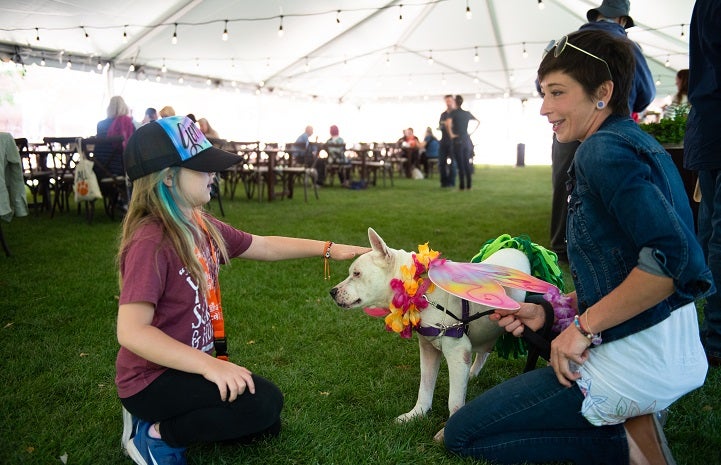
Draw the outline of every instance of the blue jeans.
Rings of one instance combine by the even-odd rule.
[[[625,465],[629,463],[629,449],[623,424],[599,427],[591,425],[580,413],[583,394],[575,384],[569,389],[559,383],[551,367],[545,367],[517,376],[490,389],[468,403],[449,418],[445,428],[445,445],[451,451],[459,455],[475,457],[502,464],[566,461],[584,465],[599,464]]]
[[[699,185],[702,197],[699,207],[698,224],[698,237],[707,261],[708,266],[712,273],[717,292],[707,297],[704,309],[704,320],[701,327],[701,338],[707,354],[721,358],[721,170],[701,170],[698,172],[699,178]]]
[[[459,186],[461,190],[471,188],[472,169],[472,164],[471,159],[473,148],[470,138],[467,136],[460,136],[452,141],[452,148],[453,158],[458,168]]]

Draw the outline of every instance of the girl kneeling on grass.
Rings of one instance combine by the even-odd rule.
[[[225,441],[247,442],[260,437],[278,435],[283,398],[277,386],[239,365],[211,354],[223,355],[220,343],[214,340],[213,319],[222,318],[218,280],[218,265],[236,257],[267,261],[317,256],[338,259],[349,259],[366,252],[367,248],[297,238],[256,236],[236,229],[203,212],[202,206],[209,201],[215,172],[225,170],[238,161],[238,156],[214,148],[187,117],[169,117],[144,125],[130,138],[124,155],[126,171],[133,184],[133,194],[124,220],[119,255],[121,289],[116,334],[121,345],[116,362],[116,382],[124,413],[123,444],[131,458],[138,464],[185,464],[185,447],[194,443]]]

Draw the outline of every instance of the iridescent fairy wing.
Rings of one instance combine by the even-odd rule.
[[[520,304],[507,296],[503,287],[512,287],[532,292],[545,293],[556,288],[551,284],[520,271],[502,266],[482,263],[459,263],[446,260],[431,263],[428,275],[432,282],[449,293],[468,300],[495,308],[508,309],[518,309]]]

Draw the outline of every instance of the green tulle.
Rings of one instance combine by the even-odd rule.
[[[557,286],[561,292],[565,292],[565,287],[563,275],[558,263],[557,254],[531,241],[529,237],[525,235],[511,237],[508,233],[484,243],[479,252],[470,261],[474,263],[481,262],[500,249],[513,248],[524,252],[529,259],[531,271],[531,275]],[[498,340],[495,347],[498,354],[502,357],[507,358],[511,357],[516,358],[527,354],[527,349],[524,340],[505,332]]]

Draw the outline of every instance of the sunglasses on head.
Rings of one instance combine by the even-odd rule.
[[[581,52],[597,60],[602,62],[605,66],[608,72],[609,80],[613,79],[608,63],[603,59],[573,44],[568,41],[568,36],[564,36],[557,41],[552,40],[544,50],[544,56],[549,53],[553,50],[553,55],[556,59],[561,55],[566,48],[568,46]]]

